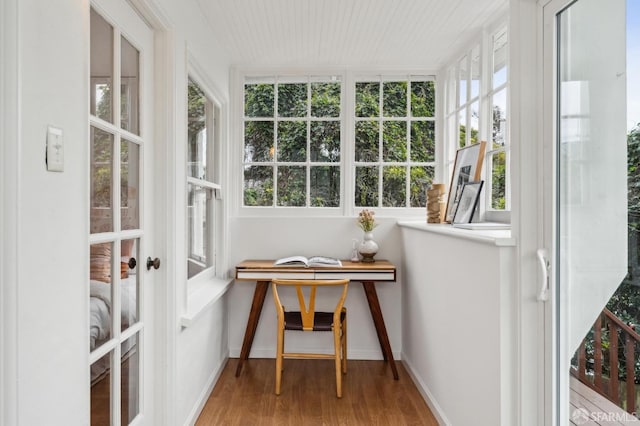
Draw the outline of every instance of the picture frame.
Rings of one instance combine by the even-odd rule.
[[[482,142],[461,148],[457,150],[447,199],[445,218],[445,222],[452,223],[464,185],[468,182],[476,182],[481,180],[481,174],[486,146],[486,141],[480,141]]]
[[[471,223],[475,211],[478,205],[484,181],[475,181],[471,182],[467,182],[463,187],[452,222],[454,224],[467,223]]]

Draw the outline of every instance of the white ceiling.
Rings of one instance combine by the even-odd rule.
[[[448,62],[471,38],[482,26],[506,11],[508,0],[197,0],[214,33],[229,51],[233,65],[241,67],[339,67],[437,70]]]

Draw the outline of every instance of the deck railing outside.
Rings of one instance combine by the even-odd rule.
[[[590,387],[630,413],[636,415],[639,404],[640,388],[640,374],[636,374],[636,370],[640,371],[640,363],[638,349],[640,341],[640,335],[630,326],[626,324],[609,310],[605,308],[596,320],[593,328],[582,342],[573,359],[571,371],[581,382]]]

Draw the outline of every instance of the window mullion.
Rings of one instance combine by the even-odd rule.
[[[305,169],[306,181],[306,207],[311,207],[311,138],[311,82],[309,77],[307,80],[307,106],[306,129],[306,165]]]
[[[406,131],[405,140],[406,145],[405,172],[405,199],[406,207],[411,207],[411,177],[410,173],[411,167],[411,124],[412,120],[411,103],[411,78],[408,77],[406,87],[406,120],[405,127]]]
[[[341,171],[341,203],[342,215],[346,216],[350,216],[354,214],[355,197],[355,125],[356,121],[355,106],[355,95],[356,97],[355,82],[351,73],[345,73],[341,86],[340,133],[341,154],[339,167]],[[353,141],[353,144],[348,144],[347,141]]]
[[[278,136],[279,110],[278,112],[279,81],[277,76],[274,81],[274,96],[273,115],[274,135],[273,146],[274,152],[271,160],[272,168],[273,193],[272,200],[272,207],[277,206],[278,194],[277,163],[278,159]]]
[[[384,95],[384,81],[382,77],[380,77],[379,90],[379,138],[378,161],[378,203],[377,207],[383,207],[383,185],[384,153],[383,155],[384,147],[384,139],[383,135],[384,129],[384,113],[383,109],[384,105],[383,99]]]

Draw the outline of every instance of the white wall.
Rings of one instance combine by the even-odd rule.
[[[17,411],[16,397],[17,391],[16,350],[1,350],[1,348],[15,348],[17,343],[16,338],[16,293],[17,259],[15,255],[17,240],[15,224],[17,220],[18,172],[16,165],[18,147],[16,143],[18,131],[18,96],[17,83],[18,79],[17,48],[17,0],[5,0],[0,2],[0,166],[3,170],[0,174],[0,240],[0,424],[15,424]]]
[[[228,356],[227,337],[227,309],[225,298],[221,298],[200,317],[195,325],[181,330],[178,342],[177,352],[178,364],[178,378],[176,390],[177,414],[177,421],[173,424],[190,424],[194,423],[202,407],[215,383]]]
[[[5,282],[9,292],[15,292],[13,315],[9,318],[16,331],[15,345],[9,350],[3,348],[11,359],[15,356],[15,399],[8,409],[16,413],[12,420],[24,424],[82,424],[87,422],[89,401],[87,389],[89,373],[88,360],[88,287],[86,283],[88,267],[88,171],[87,167],[88,113],[87,109],[88,37],[78,36],[88,33],[88,3],[69,0],[50,2],[21,0],[18,4],[18,37],[19,49],[18,68],[20,73],[17,88],[20,98],[18,116],[18,134],[16,139],[8,140],[12,157],[7,159],[15,165],[16,174],[11,176],[16,186],[15,206],[10,206],[18,214],[6,226],[15,230],[15,246],[11,252],[2,253],[8,263],[16,265],[15,281]],[[65,148],[65,171],[61,173],[46,172],[44,153],[47,124],[63,128]]]
[[[441,424],[466,425],[509,426],[515,424],[513,415],[514,373],[512,349],[515,341],[512,328],[515,319],[512,315],[514,283],[512,266],[514,253],[513,247],[499,247],[494,244],[402,227],[402,266],[405,277],[402,283],[402,358]]]
[[[234,265],[245,259],[268,259],[294,255],[326,255],[345,259],[350,257],[352,238],[362,239],[362,231],[358,228],[355,218],[263,218],[233,217],[230,224],[230,233],[233,237],[230,249],[230,264]],[[382,359],[382,354],[364,292],[360,284],[350,285],[346,303],[349,319],[348,355],[350,359]],[[229,293],[230,319],[229,341],[230,355],[235,358],[239,356],[254,289],[254,283],[241,281],[234,283]],[[402,274],[400,269],[397,283],[377,283],[377,290],[394,357],[399,358],[402,345],[401,334],[401,290]],[[276,316],[272,296],[269,290],[254,341],[250,357],[275,358]],[[399,230],[392,219],[377,218],[380,224],[374,231],[374,237],[381,248],[376,258],[389,260],[397,264],[402,260]],[[292,350],[307,350],[315,342],[293,333],[287,337],[287,349]]]

